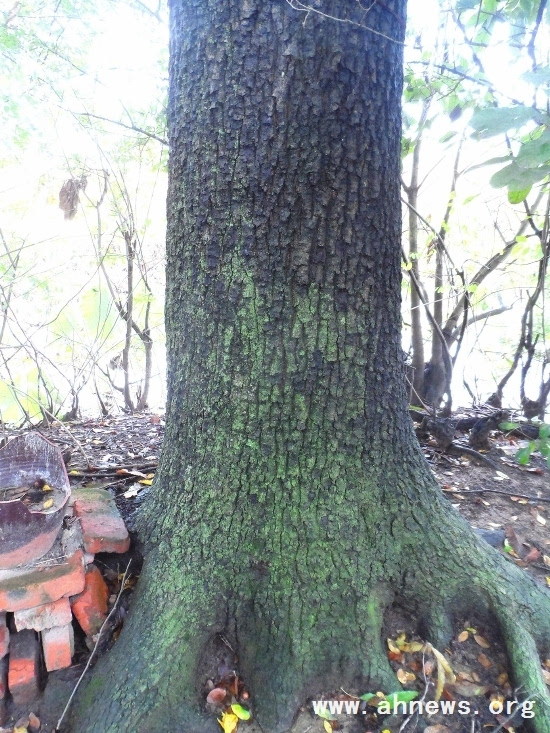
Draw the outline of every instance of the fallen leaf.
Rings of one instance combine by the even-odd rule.
[[[153,480],[151,479],[142,479],[137,483],[147,486],[151,486],[153,482]]]
[[[445,683],[455,683],[456,678],[448,662],[442,653],[437,650],[430,644],[426,644],[426,653],[433,653],[436,659],[437,665],[437,682],[434,699],[437,703],[441,697]]]
[[[227,690],[223,688],[215,687],[208,693],[207,700],[206,698],[207,703],[221,705],[224,701],[227,694]]]
[[[221,719],[217,719],[224,732],[225,733],[232,733],[236,730],[239,720],[237,716],[232,713],[224,712]]]
[[[436,724],[436,725],[429,726],[424,729],[424,733],[450,733],[450,729],[446,726],[440,724]]]
[[[469,632],[466,630],[464,630],[458,635],[457,640],[457,641],[461,643],[466,641],[469,637]]]
[[[388,647],[391,652],[399,654],[400,650],[396,644],[392,639],[388,638],[387,643]]]
[[[477,644],[483,648],[487,649],[490,648],[490,644],[483,636],[479,634],[474,634],[474,638]]]
[[[142,489],[137,483],[132,485],[129,489],[124,492],[123,495],[126,498],[132,498],[138,495],[138,494]]]
[[[404,685],[416,680],[416,675],[401,668],[397,670],[396,675],[400,683]]]
[[[541,555],[541,552],[536,547],[532,547],[531,549],[523,559],[524,562],[528,564],[533,562],[539,559]]]
[[[53,498],[50,498],[45,501],[44,502],[42,506],[43,509],[48,509],[52,507],[54,503],[54,502]]]
[[[548,670],[543,668],[542,671],[543,677],[546,684],[546,685],[550,686],[550,673]]]
[[[450,685],[451,689],[452,689],[459,694],[465,697],[470,697],[481,696],[486,694],[490,688],[486,685],[480,685],[472,683],[465,681],[461,682],[456,682]]]
[[[424,666],[424,674],[428,677],[430,677],[434,669],[435,665],[435,664],[434,660],[430,659],[425,661]]]
[[[485,654],[482,653],[478,655],[478,660],[483,667],[487,669],[489,669],[492,665],[492,663]]]
[[[330,722],[326,720],[323,721],[323,726],[326,732],[327,733],[332,733],[333,728]]]
[[[249,720],[251,717],[251,712],[239,704],[232,704],[231,707],[232,712],[241,720]]]

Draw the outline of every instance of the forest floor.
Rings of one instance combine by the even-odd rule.
[[[476,464],[469,458],[445,454],[430,440],[421,444],[423,451],[439,484],[455,508],[492,544],[543,584],[550,585],[550,471],[541,455],[534,453],[528,466],[520,466],[513,457],[524,442],[497,432],[491,435],[491,449],[487,454],[500,470]],[[334,730],[350,733],[422,730],[427,723],[426,733],[462,733],[478,731],[523,730],[522,720],[499,712],[500,706],[515,697],[509,681],[506,656],[497,629],[476,618],[459,619],[454,639],[447,649],[442,649],[456,677],[454,684],[446,683],[441,700],[448,703],[469,703],[469,714],[444,714],[440,711],[426,718],[417,727],[413,719],[404,726],[405,716],[378,716],[372,703],[357,715],[328,715],[332,722],[313,713],[311,703],[303,708],[293,728],[293,733],[330,733]],[[150,488],[161,449],[164,432],[164,417],[156,414],[137,414],[86,420],[35,428],[65,452],[68,473],[73,486],[103,488],[111,491],[131,533],[135,531],[135,514]],[[414,631],[405,609],[394,608],[387,614],[385,634],[388,640],[388,656],[404,689],[418,691],[418,699],[433,700],[437,674],[436,656],[426,652]],[[73,667],[50,675],[43,698],[33,711],[41,720],[40,733],[51,733],[90,653],[82,637],[78,637]],[[127,557],[105,556],[104,567],[111,591],[111,603],[115,603]],[[116,640],[124,614],[119,612],[100,640],[98,652],[104,653]],[[125,606],[131,605],[131,591],[139,566],[138,560],[134,564],[133,577],[122,597]],[[239,723],[237,733],[263,733],[255,723]],[[326,699],[348,701],[353,700],[342,691],[326,691]],[[2,426],[4,438],[27,431],[6,429]],[[550,663],[549,659],[542,667],[550,685]],[[8,721],[0,733],[13,730]],[[466,410],[460,416],[472,415],[474,411]]]

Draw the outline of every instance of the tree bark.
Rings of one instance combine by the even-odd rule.
[[[548,595],[479,539],[443,498],[418,448],[408,414],[400,336],[400,243],[399,162],[404,0],[373,4],[367,15],[359,4],[329,0],[321,11],[340,20],[295,11],[285,0],[173,0],[171,22],[170,169],[166,315],[169,383],[166,438],[156,484],[140,521],[147,554],[133,610],[115,647],[97,666],[74,711],[71,733],[159,733],[169,730],[202,733],[220,729],[214,717],[204,714],[205,683],[219,634],[236,650],[238,671],[250,691],[253,713],[265,732],[287,731],[298,707],[308,696],[332,689],[398,689],[382,645],[383,612],[395,597],[423,620],[426,635],[440,644],[450,637],[450,609],[459,609],[465,600],[490,607],[503,623],[520,680],[528,690],[547,694],[534,653],[535,642],[549,639]],[[522,624],[523,644],[515,644],[516,613]],[[539,715],[540,733],[550,730],[547,717]]]

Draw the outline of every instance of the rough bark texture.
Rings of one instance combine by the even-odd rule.
[[[436,645],[449,637],[449,609],[464,599],[491,607],[502,623],[521,680],[529,690],[544,690],[533,652],[535,642],[548,640],[547,595],[477,539],[441,496],[418,449],[408,416],[400,342],[400,235],[399,173],[401,45],[357,26],[293,10],[285,0],[174,0],[172,10],[167,324],[169,393],[166,441],[156,485],[140,525],[149,550],[133,610],[115,649],[99,664],[75,708],[71,733],[160,733],[168,730],[201,733],[219,728],[204,712],[204,659],[220,632],[237,652],[239,669],[250,691],[254,713],[266,732],[286,731],[304,698],[336,687],[397,689],[381,643],[382,614],[395,595],[416,612]],[[326,1],[323,12],[367,24],[392,39],[403,37],[404,0],[374,4],[366,15],[357,3]],[[520,616],[525,640],[514,645],[516,613]],[[521,589],[500,590],[513,576]]]

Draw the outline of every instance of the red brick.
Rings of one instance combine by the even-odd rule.
[[[6,624],[6,612],[0,612],[0,660],[7,655],[9,647],[9,636],[10,638],[9,630]]]
[[[71,599],[72,610],[74,615],[82,629],[88,636],[92,636],[98,632],[107,615],[108,599],[108,588],[100,572],[96,566],[92,565],[86,572],[85,585],[84,591]]]
[[[101,489],[78,489],[73,491],[75,516],[80,518],[85,550],[89,553],[108,552],[124,553],[129,549],[130,539],[124,523],[109,492]]]
[[[71,622],[72,616],[70,603],[68,598],[62,598],[57,601],[32,608],[16,611],[14,615],[15,624],[18,631],[24,629],[33,629],[37,631],[59,626],[63,626]]]
[[[81,592],[84,587],[84,578],[83,553],[79,549],[65,562],[58,565],[36,569],[24,572],[5,571],[0,574],[0,608],[9,611],[16,611],[31,608],[56,601],[65,596],[70,596]]]
[[[70,623],[63,626],[46,629],[42,632],[42,644],[46,668],[49,672],[65,668],[71,665],[72,656],[74,652],[74,637],[72,624]]]
[[[26,705],[37,699],[40,694],[40,669],[39,665],[40,653],[40,646],[35,632],[30,630],[24,630],[12,635],[10,643],[8,678],[8,687],[14,702],[18,706]]]

